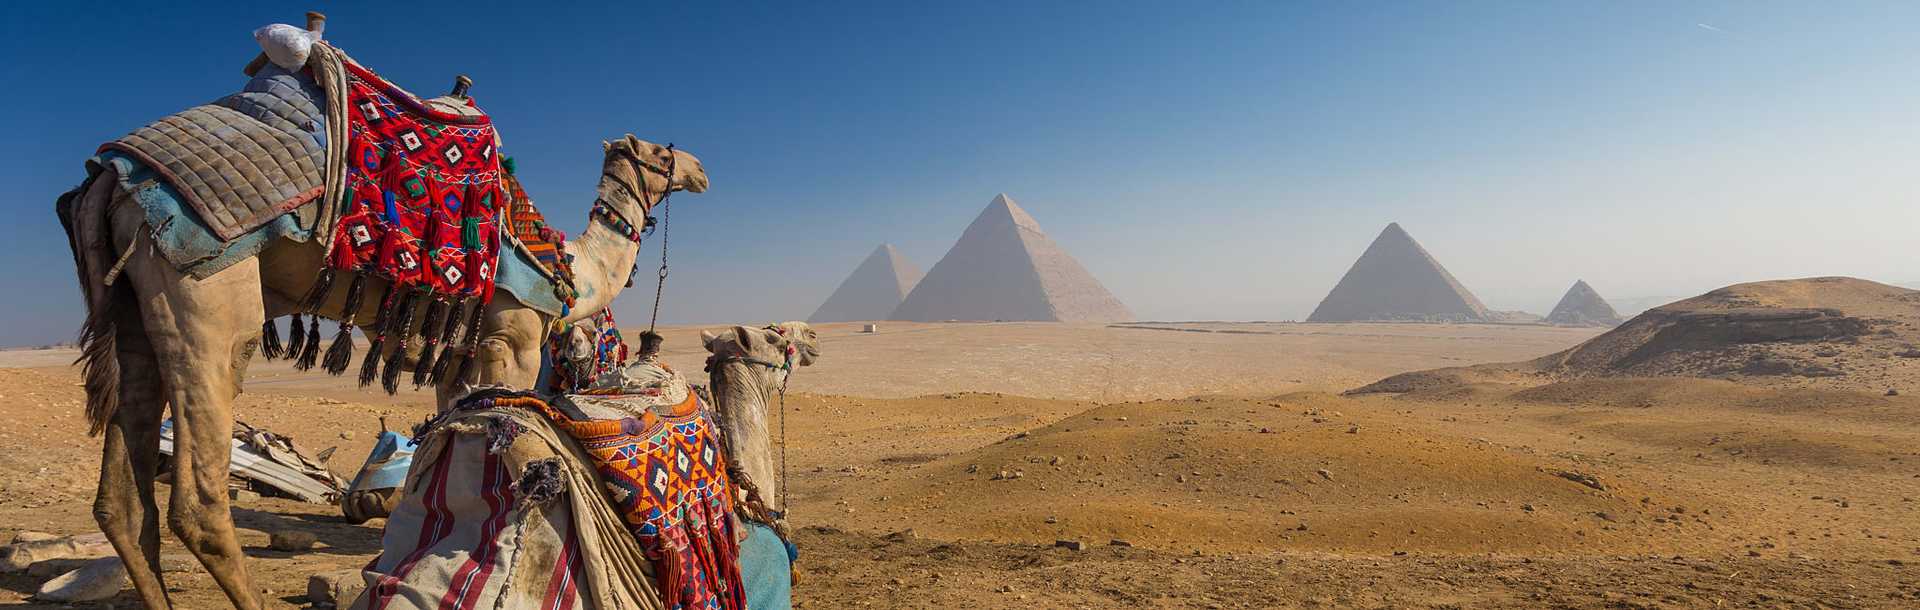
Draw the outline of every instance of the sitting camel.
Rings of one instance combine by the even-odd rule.
[[[324,263],[322,243],[277,239],[252,255],[205,277],[188,276],[151,247],[158,226],[117,180],[118,168],[96,164],[96,172],[56,206],[68,232],[88,313],[82,337],[88,417],[93,433],[106,433],[94,517],[123,560],[145,606],[171,608],[160,566],[159,511],[155,499],[159,430],[171,405],[177,447],[168,526],[211,574],[237,609],[261,609],[260,589],[250,581],[233,527],[227,491],[232,405],[267,320],[304,311],[332,319],[374,319],[381,304],[369,299],[347,312],[347,291],[333,285],[310,312],[301,300],[312,291]],[[578,298],[566,319],[583,318],[608,306],[626,284],[640,247],[633,226],[616,228],[610,215],[641,220],[672,191],[703,192],[709,181],[698,159],[689,153],[628,136],[606,144],[597,193],[601,202],[617,213],[592,215],[588,227],[564,247],[572,255]],[[500,289],[484,311],[472,374],[464,378],[443,377],[439,387],[441,398],[468,384],[502,384],[531,389],[538,372],[544,340],[555,319]],[[384,281],[373,278],[368,288],[384,292]],[[398,330],[413,334],[424,324]]]
[[[703,333],[713,391],[709,417],[694,419],[669,414],[691,407],[684,379],[648,357],[656,343],[643,338],[640,361],[596,383],[597,390],[621,390],[624,399],[593,391],[569,397],[578,415],[555,416],[559,401],[530,399],[525,393],[481,388],[422,429],[406,492],[390,520],[381,554],[362,573],[365,590],[349,607],[393,610],[439,608],[443,600],[460,599],[462,607],[625,608],[664,608],[716,595],[719,607],[776,610],[789,607],[793,570],[785,522],[782,474],[772,427],[782,415],[771,413],[794,367],[810,365],[820,354],[817,335],[805,323],[791,322],[762,328],[739,327],[720,333]],[[735,520],[728,528],[695,517],[667,518],[689,529],[649,544],[616,498],[636,493],[627,471],[649,451],[629,443],[650,439],[648,424],[634,424],[638,409],[679,422],[710,421],[700,434],[675,427],[672,438],[717,438],[734,496],[726,499]],[[676,551],[729,547],[735,544],[736,565],[673,562]],[[699,479],[686,476],[684,464],[643,478],[645,486],[681,490]],[[621,421],[617,443],[602,438],[605,428],[578,439],[553,417],[590,427]],[[699,514],[708,503],[689,500],[680,509]],[[593,452],[620,456],[611,463],[597,462]],[[719,575],[693,576],[688,569],[721,571]],[[732,541],[711,536],[731,531]]]

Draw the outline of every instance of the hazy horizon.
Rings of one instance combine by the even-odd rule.
[[[1388,222],[1398,222],[1490,308],[1545,314],[1577,278],[1619,306],[1650,297],[1680,298],[1745,281],[1831,275],[1914,283],[1914,162],[1920,160],[1918,4],[1867,3],[1529,4],[1465,2],[1379,5],[1226,3],[1169,11],[1164,4],[913,6],[878,3],[775,7],[495,5],[452,23],[400,6],[330,6],[327,39],[413,91],[439,94],[457,73],[473,75],[475,100],[493,114],[530,192],[555,224],[573,234],[584,226],[603,139],[629,132],[699,154],[713,181],[710,193],[676,195],[664,323],[718,323],[805,319],[879,243],[891,242],[920,269],[931,269],[994,194],[1006,192],[1141,319],[1302,320]],[[99,144],[167,114],[239,90],[256,26],[297,20],[313,3],[240,8],[151,5],[112,8],[20,5],[0,28],[0,81],[17,94],[0,100],[0,124],[16,144],[0,152],[0,180],[11,186],[0,276],[16,287],[0,318],[0,346],[71,341],[82,316],[70,258],[51,203],[83,177],[82,163]],[[650,280],[621,296],[615,313],[626,326],[643,325],[653,297]],[[640,277],[658,265],[658,239],[646,240]]]

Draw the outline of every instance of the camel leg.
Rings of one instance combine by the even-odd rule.
[[[183,276],[151,250],[140,249],[130,261],[125,275],[134,281],[146,329],[173,414],[176,452],[168,526],[208,570],[237,609],[256,610],[263,606],[245,568],[243,551],[234,531],[227,490],[233,416],[232,405],[246,364],[258,342],[258,333],[264,319],[258,259],[250,259],[202,280]],[[129,224],[123,217],[115,229]]]
[[[171,608],[160,567],[159,511],[154,494],[159,461],[158,441],[164,406],[161,381],[155,372],[158,366],[137,314],[124,310],[118,323],[117,348],[121,374],[119,407],[104,434],[102,469],[94,510],[95,519],[122,559],[145,607],[156,609]]]

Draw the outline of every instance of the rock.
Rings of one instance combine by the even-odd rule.
[[[262,499],[259,493],[248,490],[240,489],[229,489],[229,495],[230,499],[235,502],[254,502]]]
[[[43,584],[33,597],[37,600],[56,602],[82,602],[103,600],[113,597],[128,584],[128,573],[118,557],[108,557],[90,561],[80,568],[57,577]]]
[[[886,541],[898,543],[917,539],[918,537],[916,530],[910,528],[890,533],[885,536]]]
[[[1899,396],[1900,394],[1897,389],[1889,388],[1884,395],[1889,396]]]
[[[1533,504],[1529,503],[1524,505],[1523,503],[1522,510],[1528,512],[1533,512],[1537,509]]]
[[[25,570],[33,564],[52,559],[105,557],[114,555],[115,551],[102,533],[65,537],[17,543],[0,549],[0,573],[11,573]]]
[[[312,549],[317,542],[317,536],[310,532],[298,530],[282,530],[271,533],[270,537],[269,548],[281,551],[303,551]]]
[[[1347,431],[1348,434],[1358,434],[1361,428],[1357,425],[1352,425]]]
[[[79,569],[98,558],[63,558],[41,561],[33,564],[27,568],[26,575],[37,578],[48,578],[68,573]]]
[[[1078,540],[1057,540],[1053,545],[1057,548],[1064,548],[1073,551],[1080,551],[1085,549],[1085,543]]]
[[[1333,481],[1330,471],[1326,469],[1316,469],[1316,474],[1329,481]]]
[[[355,434],[351,431],[345,431],[338,434],[340,440],[352,440],[355,438]]]
[[[1132,547],[1133,545],[1131,542],[1123,539],[1112,539],[1109,543],[1110,546],[1119,547]]]
[[[29,531],[21,531],[16,533],[11,543],[16,544],[27,542],[38,542],[57,539],[62,537],[60,535],[41,532]]]
[[[310,575],[307,585],[307,601],[315,608],[328,608],[337,607],[343,603],[357,598],[366,586],[359,570],[344,570],[333,572]]]

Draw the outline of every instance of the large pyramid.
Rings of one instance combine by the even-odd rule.
[[[815,323],[884,320],[899,305],[922,277],[921,270],[908,261],[890,244],[881,244],[842,282],[836,290],[806,321]]]
[[[889,318],[914,321],[971,320],[1078,321],[1127,321],[1134,315],[1074,259],[1044,234],[1037,222],[1005,194],[1000,194],[976,217],[945,256],[930,270]]]
[[[1548,324],[1586,326],[1617,326],[1623,321],[1611,305],[1583,280],[1577,280],[1569,289],[1545,320]]]
[[[1396,223],[1390,223],[1379,235],[1308,318],[1308,322],[1333,322],[1381,320],[1437,321],[1485,321],[1489,319],[1489,311],[1437,261]]]

